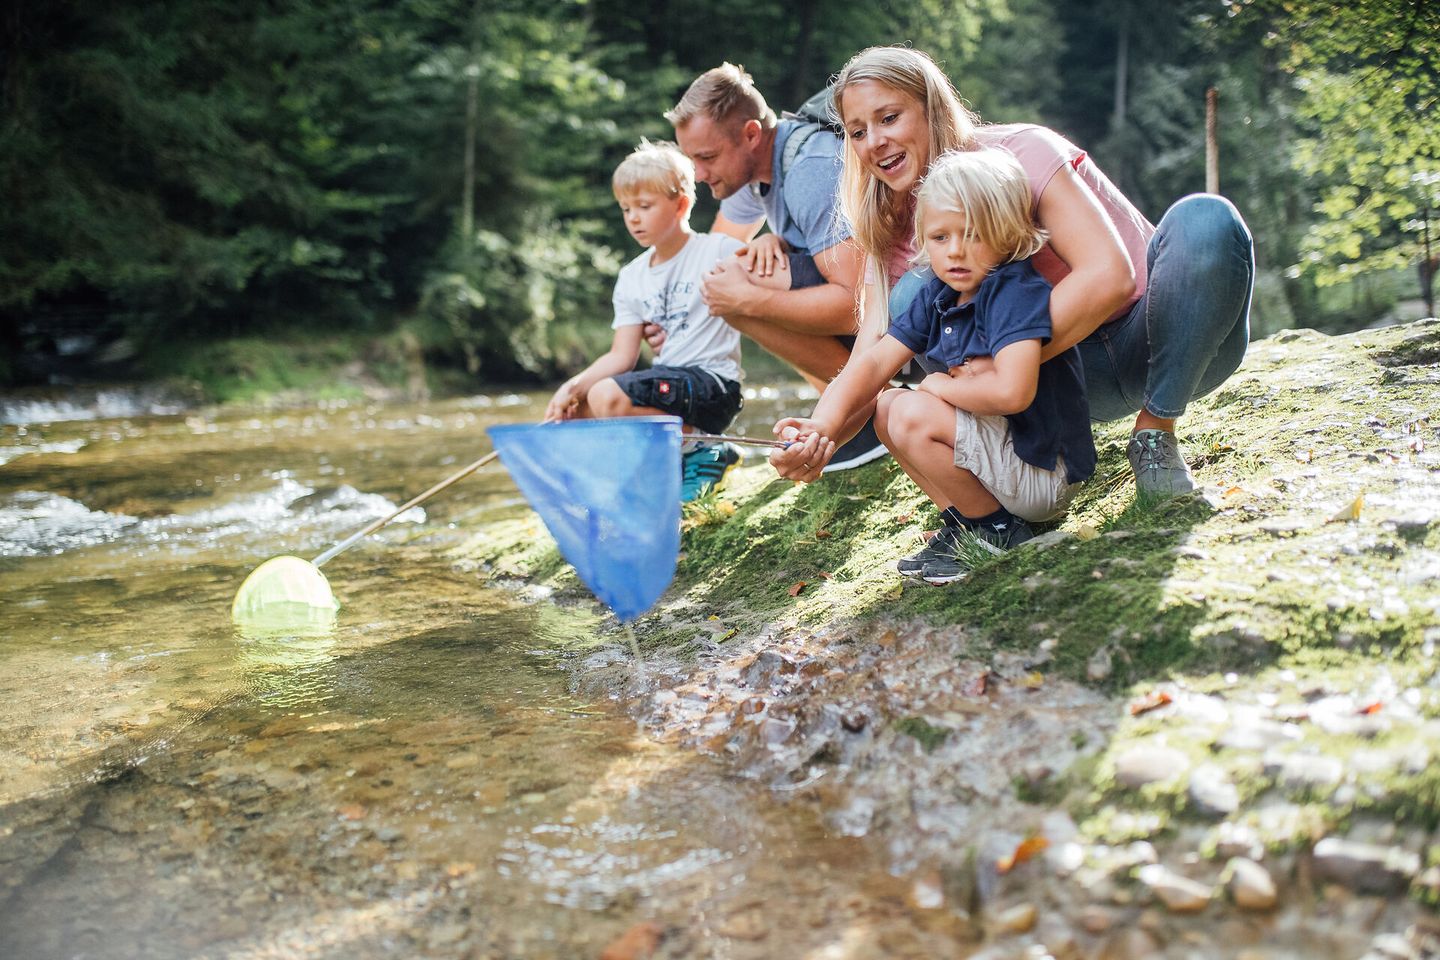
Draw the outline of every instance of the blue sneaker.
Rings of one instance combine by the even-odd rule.
[[[736,447],[727,442],[713,445],[702,446],[682,457],[682,477],[681,500],[688,503],[721,485],[726,475],[743,460],[743,456]]]

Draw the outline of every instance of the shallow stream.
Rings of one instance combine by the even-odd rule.
[[[279,640],[235,635],[227,607],[245,573],[274,554],[313,555],[486,451],[486,425],[537,418],[542,398],[510,394],[408,408],[352,405],[268,414],[171,413],[42,422],[62,412],[39,404],[0,428],[0,955],[13,960],[67,957],[598,957],[608,944],[641,957],[660,933],[659,957],[834,957],[950,954],[959,931],[918,916],[865,841],[829,835],[810,807],[786,804],[703,756],[646,738],[617,705],[576,696],[561,662],[563,642],[598,625],[590,614],[484,585],[449,564],[446,550],[489,520],[526,509],[500,467],[487,468],[325,567],[343,607],[333,634]],[[781,404],[761,390],[736,427],[760,434]]]

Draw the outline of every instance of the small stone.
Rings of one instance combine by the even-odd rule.
[[[1227,864],[1227,870],[1230,874],[1227,889],[1235,903],[1242,909],[1260,911],[1271,910],[1278,900],[1275,885],[1268,870],[1262,865],[1244,857],[1233,857]]]
[[[1416,853],[1397,848],[1353,842],[1327,836],[1316,844],[1313,851],[1314,868],[1317,879],[1341,884],[1358,892],[1386,895],[1403,892],[1420,870],[1420,858]]]
[[[1150,960],[1163,955],[1162,946],[1152,935],[1139,928],[1131,928],[1116,933],[1107,939],[1095,956],[1097,960]]]
[[[1317,789],[1338,786],[1344,775],[1344,766],[1338,758],[1326,756],[1303,754],[1279,753],[1273,751],[1266,754],[1264,761],[1264,771],[1266,775],[1276,778],[1280,785],[1292,789]]]
[[[1239,790],[1231,783],[1225,770],[1215,764],[1204,764],[1192,772],[1187,792],[1192,806],[1200,814],[1214,818],[1225,818],[1239,809]]]
[[[1077,919],[1082,929],[1091,934],[1096,935],[1105,933],[1114,925],[1115,917],[1114,911],[1109,908],[1098,905],[1091,905],[1082,909]]]
[[[1263,858],[1264,848],[1255,830],[1247,825],[1226,821],[1218,826],[1216,834],[1216,850],[1219,856],[1226,858],[1242,857],[1257,861]]]
[[[1000,931],[1007,934],[1019,934],[1029,932],[1035,925],[1038,915],[1038,909],[1034,903],[1022,903],[1003,910],[996,916],[995,921],[996,928]]]
[[[1067,877],[1072,874],[1083,865],[1085,856],[1083,846],[1075,842],[1064,842],[1050,845],[1044,853],[1044,861],[1054,873],[1061,877]]]
[[[1261,720],[1238,723],[1226,730],[1216,741],[1216,747],[1223,749],[1257,752],[1269,749],[1279,742],[1296,739],[1299,732],[1295,724],[1283,724],[1272,721]]]
[[[1139,788],[1148,784],[1169,781],[1183,774],[1189,768],[1189,760],[1186,755],[1172,748],[1155,745],[1143,745],[1130,748],[1116,759],[1115,780],[1124,787]]]
[[[1090,657],[1087,663],[1087,677],[1090,681],[1098,683],[1107,680],[1112,673],[1113,667],[1112,656],[1107,648],[1101,648]]]
[[[1138,879],[1173,913],[1191,913],[1203,910],[1210,900],[1213,892],[1209,886],[1182,876],[1159,864],[1143,866],[1138,872]]]

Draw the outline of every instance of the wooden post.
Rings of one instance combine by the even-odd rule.
[[[1212,86],[1206,90],[1205,155],[1206,161],[1205,184],[1206,193],[1219,194],[1219,171],[1217,125],[1217,105],[1218,93],[1216,87]]]

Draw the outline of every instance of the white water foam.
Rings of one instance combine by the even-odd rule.
[[[139,523],[134,517],[91,510],[77,501],[56,494],[39,491],[21,491],[0,499],[0,557],[21,557],[63,553],[68,550],[99,544],[115,539]]]

